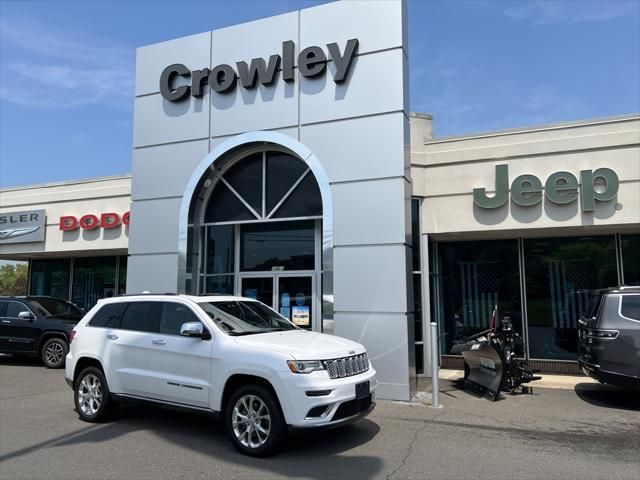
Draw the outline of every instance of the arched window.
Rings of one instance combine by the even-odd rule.
[[[316,295],[313,290],[321,287],[314,274],[321,271],[321,236],[322,198],[316,179],[306,163],[290,153],[272,148],[262,148],[231,156],[203,179],[192,202],[187,255],[187,292],[194,294],[226,293],[247,295],[256,290],[258,299],[282,311],[294,312],[294,301],[281,296],[290,283],[292,292],[303,291],[305,297],[309,288],[307,304]],[[292,304],[289,310],[283,304],[283,298]],[[269,301],[269,285],[272,285],[273,297]],[[308,275],[297,280],[290,275]],[[264,276],[272,276],[271,281]]]
[[[274,151],[264,151],[249,155],[232,165],[220,175],[209,196],[204,210],[203,223],[262,221],[273,219],[318,217],[322,215],[322,204],[320,192],[316,181],[310,170],[304,162],[290,154]]]

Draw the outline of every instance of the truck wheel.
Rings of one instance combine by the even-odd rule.
[[[114,404],[110,397],[110,392],[104,375],[102,371],[95,367],[86,367],[78,376],[75,381],[74,388],[74,398],[76,409],[80,418],[84,421],[94,423],[105,420],[113,410]]]
[[[64,340],[58,337],[49,339],[42,345],[41,352],[41,358],[44,364],[47,368],[56,369],[64,366],[66,356],[69,350],[69,344]]]
[[[227,404],[225,415],[225,425],[234,445],[240,452],[250,456],[267,456],[276,452],[281,446],[286,436],[286,425],[277,398],[264,386],[251,384],[243,386],[236,390],[231,396]]]

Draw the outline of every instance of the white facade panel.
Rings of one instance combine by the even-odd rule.
[[[391,114],[302,126],[300,130],[300,141],[311,149],[323,165],[331,182],[340,182],[362,179],[364,174],[369,179],[378,178],[397,177],[406,174],[402,163],[405,153],[404,149],[403,112],[396,112]]]
[[[403,74],[390,75],[384,72],[403,72],[404,55],[401,48],[372,55],[358,56],[353,61],[349,78],[342,84],[333,83],[332,77],[336,67],[330,62],[327,66],[332,73],[318,78],[300,78],[300,123],[304,124],[405,110]]]
[[[337,313],[335,317],[336,335],[352,339],[367,346],[367,351],[371,362],[377,373],[377,380],[379,385],[377,395],[383,398],[398,398],[406,401],[411,400],[407,394],[410,390],[408,375],[405,382],[399,382],[397,373],[398,369],[408,372],[411,367],[410,360],[406,354],[407,350],[413,350],[413,346],[408,344],[408,329],[412,322],[413,316],[404,314],[374,314],[352,313]]]
[[[136,52],[136,71],[135,96],[145,95],[160,92],[159,82],[162,71],[168,66],[174,64],[182,64],[191,70],[210,68],[210,57],[211,35],[210,31],[203,33],[167,41],[138,48]]]
[[[178,221],[181,198],[160,199],[144,201],[133,201],[131,208],[131,239],[129,245],[129,254],[140,254],[176,252],[178,243]]]
[[[403,177],[371,181],[363,181],[335,184],[331,187],[334,203],[336,207],[334,212],[335,246],[352,245],[362,245],[392,243],[400,244],[406,242],[404,207],[405,198],[404,191],[406,182]]]
[[[300,11],[300,38],[301,48],[312,45],[320,46],[324,48],[327,43],[337,42],[342,50],[349,39],[358,38],[360,42],[359,49],[360,54],[399,47],[403,47],[403,22],[402,9],[398,0],[349,0],[317,6]],[[382,18],[385,24],[385,28],[379,28]]]
[[[134,183],[131,195],[133,201],[146,199],[183,196],[188,181],[196,167],[209,152],[209,140],[198,140],[196,141],[140,148],[133,151],[132,170],[135,178],[147,179],[147,181],[138,181]],[[162,168],[166,174],[172,178],[172,182],[165,185],[152,180],[157,174],[158,168]]]
[[[337,247],[334,251],[334,280],[335,312],[374,312],[405,313],[407,309],[407,298],[406,247],[402,245],[377,245],[371,246]]]
[[[135,103],[133,143],[135,147],[141,147],[174,142],[207,138],[209,134],[209,95],[207,94],[200,98],[189,97],[189,99],[179,103],[167,101],[158,94],[136,98]]]
[[[175,292],[175,277],[177,273],[177,260],[178,256],[175,252],[168,254],[154,254],[136,255],[130,254],[128,259],[127,276],[127,293],[140,293],[147,291],[154,293]]]
[[[248,90],[239,86],[231,92],[226,94],[212,93],[211,106],[211,136],[215,137],[246,132],[254,130],[266,130],[294,126],[298,126],[298,92],[297,85],[279,80],[271,86],[260,85],[253,89]]]
[[[277,54],[282,56],[282,43],[286,41],[292,41],[296,44],[295,57],[297,62],[298,49],[306,47],[298,45],[298,11],[292,12],[215,30],[212,33],[212,58],[211,63],[212,67],[222,64],[227,64],[231,66],[237,71],[236,63],[242,61],[248,64],[255,58],[263,58],[267,63],[270,56]]]

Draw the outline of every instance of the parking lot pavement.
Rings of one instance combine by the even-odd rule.
[[[640,477],[640,395],[589,383],[579,384],[572,390],[534,388],[532,394],[504,397],[493,403],[458,389],[455,383],[443,382],[442,409],[434,409],[420,404],[382,401],[367,419],[342,429],[296,436],[290,440],[282,454],[266,459],[253,459],[241,455],[234,450],[220,425],[207,416],[142,405],[124,405],[113,422],[101,424],[88,424],[80,421],[73,409],[72,391],[65,384],[62,370],[47,370],[35,361],[15,361],[9,356],[0,356],[0,479],[177,479],[182,478],[245,479],[262,478],[349,479],[391,479],[418,478],[457,479],[498,478],[619,479]]]

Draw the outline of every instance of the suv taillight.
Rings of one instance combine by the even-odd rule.
[[[612,340],[617,338],[619,334],[619,330],[593,329],[587,329],[587,337],[603,339]]]
[[[70,344],[73,341],[77,333],[75,329],[74,329],[70,332],[69,336]]]

